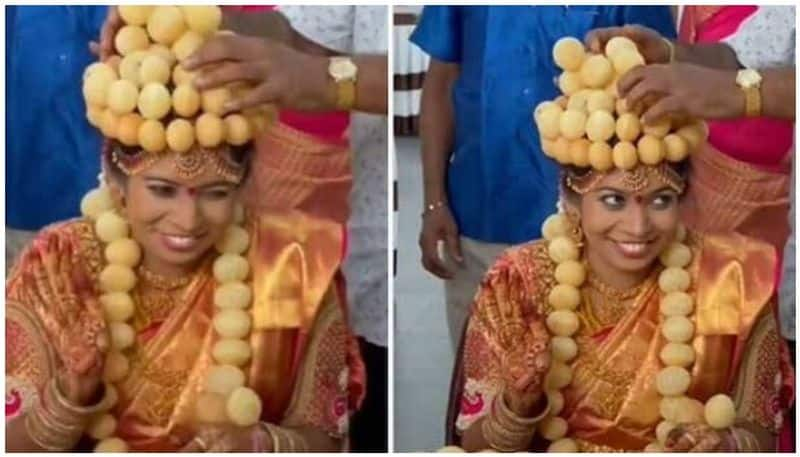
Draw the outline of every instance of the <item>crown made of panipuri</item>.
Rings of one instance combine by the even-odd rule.
[[[145,6],[123,5],[117,8],[124,24],[114,36],[115,54],[88,66],[83,75],[83,90],[89,122],[100,130],[106,138],[117,141],[128,148],[138,148],[149,154],[168,152],[185,153],[194,149],[215,149],[226,145],[239,146],[246,145],[269,120],[271,111],[266,107],[223,115],[225,104],[235,96],[241,96],[251,88],[243,84],[234,84],[200,92],[191,84],[194,74],[183,69],[181,63],[213,36],[229,32],[219,30],[222,19],[221,9],[217,6]]]
[[[647,168],[658,168],[659,176],[674,180],[677,174],[671,172],[669,165],[682,162],[706,140],[707,128],[704,122],[692,119],[679,119],[666,117],[653,124],[645,124],[640,117],[647,105],[630,107],[617,94],[618,79],[635,67],[645,65],[645,61],[632,40],[624,37],[615,37],[608,41],[602,54],[589,53],[579,39],[567,37],[557,41],[553,49],[554,62],[563,72],[558,79],[558,86],[562,94],[554,100],[542,102],[534,110],[534,119],[540,136],[543,153],[563,166],[573,166],[603,173],[618,169],[631,171],[643,164]]]

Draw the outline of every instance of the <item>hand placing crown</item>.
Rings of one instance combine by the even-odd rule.
[[[707,128],[704,122],[696,119],[665,117],[654,123],[646,123],[640,118],[645,108],[657,100],[647,100],[634,106],[627,106],[626,101],[617,95],[617,81],[629,71],[646,63],[634,42],[627,38],[619,36],[608,41],[602,54],[588,53],[581,41],[571,37],[561,38],[552,49],[555,64],[564,71],[557,80],[562,95],[554,100],[542,102],[534,110],[534,118],[540,137],[543,152],[560,164],[606,172],[614,168],[631,171],[639,164],[655,166],[664,162],[675,163],[682,162],[702,145],[707,136]]]

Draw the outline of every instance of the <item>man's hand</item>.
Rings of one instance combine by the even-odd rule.
[[[265,104],[274,104],[281,108],[302,111],[326,111],[336,104],[337,90],[327,71],[328,58],[305,54],[276,41],[237,35],[220,35],[209,40],[182,64],[187,71],[198,71],[199,75],[194,80],[195,86],[201,91],[233,83],[247,83],[253,85],[253,89],[241,97],[231,100],[225,107],[226,111],[237,111]]]
[[[674,63],[644,66],[632,69],[621,78],[618,84],[619,96],[625,99],[628,106],[635,106],[639,103],[655,99],[654,103],[645,110],[642,120],[652,123],[663,117],[688,117],[702,119],[726,119],[740,117],[744,114],[745,103],[744,94],[735,82],[735,72],[721,70],[685,63]]]
[[[115,53],[114,44],[114,39],[117,32],[125,25],[116,6],[109,6],[107,17],[101,28],[100,41],[98,42],[91,41],[89,45],[92,53],[99,57],[100,61],[104,61],[109,57]]]
[[[446,205],[432,210],[423,215],[423,223],[419,239],[419,243],[422,253],[421,261],[425,269],[441,279],[453,279],[453,274],[447,267],[439,254],[438,247],[439,242],[443,241],[450,257],[459,263],[463,262],[460,245],[458,228],[449,209]]]
[[[603,53],[607,42],[613,38],[618,36],[630,38],[636,44],[638,49],[648,64],[657,63],[668,63],[670,58],[670,48],[664,41],[662,36],[656,31],[646,27],[634,25],[628,25],[621,27],[612,27],[596,29],[589,32],[586,36],[584,41],[586,46],[591,52],[598,53]]]

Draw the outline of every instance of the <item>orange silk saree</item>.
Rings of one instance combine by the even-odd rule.
[[[766,244],[737,235],[730,237],[716,236],[692,237],[693,263],[690,269],[696,306],[692,319],[696,327],[696,336],[692,343],[697,353],[689,395],[701,402],[723,391],[735,399],[741,417],[776,433],[783,419],[781,397],[793,383],[784,344],[778,335],[769,304],[772,298],[775,268],[775,251]],[[597,318],[604,310],[582,303],[578,310],[582,323],[577,338],[579,349],[572,384],[564,390],[565,407],[561,415],[568,421],[570,433],[584,452],[639,451],[655,438],[655,427],[659,421],[659,398],[653,381],[660,367],[658,355],[665,342],[660,332],[659,293],[655,271],[629,308],[615,322],[605,323]],[[459,434],[485,415],[502,386],[500,363],[503,355],[513,344],[503,333],[504,324],[518,316],[529,322],[543,318],[548,311],[546,298],[554,284],[554,267],[544,243],[536,242],[512,249],[499,259],[482,282],[466,332],[451,395],[451,441],[457,444]],[[537,436],[530,449],[543,451],[548,445]]]
[[[289,427],[311,427],[342,438],[346,447],[349,414],[359,406],[364,393],[364,369],[347,322],[344,286],[339,270],[344,246],[341,218],[346,219],[346,206],[332,209],[329,205],[309,203],[317,196],[345,195],[349,179],[346,145],[326,145],[277,124],[259,141],[260,155],[271,154],[266,160],[283,174],[281,180],[272,179],[264,166],[254,171],[252,178],[270,179],[267,186],[254,186],[259,192],[248,205],[248,228],[251,234],[250,264],[254,297],[253,307],[252,358],[247,382],[263,398],[262,420]],[[137,338],[128,378],[117,385],[119,400],[113,411],[119,422],[118,434],[136,451],[174,451],[186,443],[196,422],[195,403],[211,363],[214,281],[209,257],[198,269],[187,281],[173,282],[140,273],[133,293],[137,307],[134,322]],[[76,302],[68,290],[80,287],[70,270],[81,270],[95,283],[103,265],[102,246],[88,220],[75,220],[48,227],[40,233],[12,271],[7,281],[6,354],[6,421],[15,420],[29,408],[48,379],[68,361],[69,347],[92,347],[103,324],[98,304]],[[330,173],[330,179],[318,179],[312,173]]]

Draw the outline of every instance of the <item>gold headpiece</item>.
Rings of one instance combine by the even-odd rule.
[[[625,170],[622,177],[625,188],[633,192],[639,192],[647,187],[652,182],[659,182],[679,194],[683,193],[686,187],[685,179],[668,163],[664,162],[654,166],[640,164],[630,170]],[[566,187],[580,195],[586,194],[594,188],[607,173],[597,171],[589,167],[578,172],[568,169],[563,170],[563,182]]]
[[[181,177],[188,180],[193,179],[209,169],[213,169],[216,175],[231,183],[240,183],[245,175],[245,167],[243,162],[236,160],[234,154],[240,152],[245,155],[246,151],[237,151],[235,147],[225,145],[212,150],[197,146],[187,153],[179,154],[174,154],[172,162],[176,172]],[[148,153],[140,148],[125,147],[120,145],[114,145],[109,142],[106,157],[112,162],[124,173],[129,176],[136,175],[147,169],[165,155]]]
[[[149,156],[169,152],[183,154],[191,152],[196,157],[176,159],[180,162],[191,162],[210,157],[209,151],[218,149],[224,153],[227,145],[246,146],[271,117],[271,110],[267,107],[224,115],[224,105],[233,98],[242,96],[249,88],[239,84],[199,92],[191,83],[194,74],[183,69],[180,64],[216,34],[231,32],[218,31],[223,16],[218,6],[181,7],[175,6],[142,7],[125,5],[118,10],[125,25],[115,34],[114,43],[116,53],[88,66],[83,75],[83,93],[86,103],[88,120],[108,138]],[[137,161],[140,166],[154,161],[149,158]]]
[[[568,186],[577,192],[584,193],[605,174],[616,169],[625,170],[625,178],[631,188],[643,189],[651,177],[660,180],[681,193],[686,183],[668,163],[680,163],[687,159],[690,153],[700,147],[707,137],[707,129],[703,121],[666,118],[653,125],[643,123],[640,118],[644,106],[628,107],[616,92],[618,78],[631,69],[645,63],[634,42],[624,37],[615,37],[607,43],[604,54],[589,54],[579,40],[569,37],[558,40],[553,50],[554,62],[564,71],[557,82],[563,95],[552,101],[546,101],[538,105],[534,112],[534,118],[541,140],[542,151],[564,167],[589,168],[588,172],[579,177],[568,175]]]

